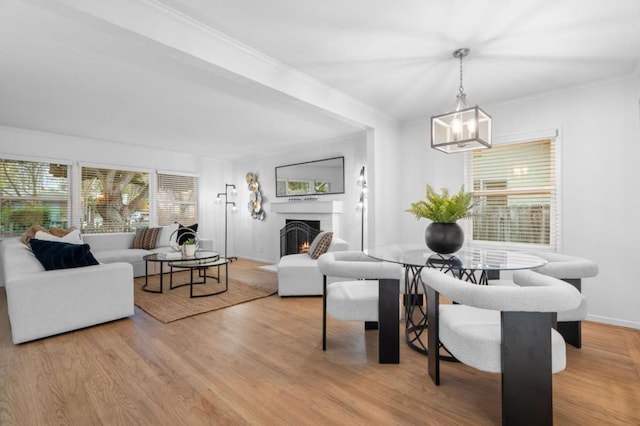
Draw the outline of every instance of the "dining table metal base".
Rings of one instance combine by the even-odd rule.
[[[471,271],[460,269],[459,265],[456,261],[455,257],[445,257],[438,255],[433,257],[423,266],[405,265],[405,341],[410,348],[424,355],[428,355],[428,306],[424,301],[423,295],[427,294],[426,287],[422,281],[421,276],[421,272],[424,267],[434,268],[453,275],[457,278],[461,279],[465,279],[471,282],[471,278],[475,279],[475,274]],[[444,354],[440,356],[442,360],[455,361],[455,358],[449,355]]]
[[[421,278],[421,272],[424,267],[434,268],[453,275],[457,278],[477,284],[479,283],[474,270],[461,269],[459,263],[455,257],[447,257],[440,255],[435,255],[423,266],[405,265],[405,341],[411,349],[424,355],[428,355],[428,311],[429,307],[428,303],[424,303],[424,297],[427,293],[426,288]],[[440,353],[440,360],[444,361],[459,362],[441,345],[437,348]],[[486,274],[481,274],[479,278],[486,283]]]

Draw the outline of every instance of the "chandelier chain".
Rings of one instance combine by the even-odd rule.
[[[459,92],[462,96],[464,94],[463,81],[463,57],[461,54],[459,58],[460,60],[460,79]]]

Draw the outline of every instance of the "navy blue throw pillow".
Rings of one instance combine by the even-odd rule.
[[[177,241],[178,245],[182,245],[187,240],[194,237],[189,231],[193,231],[193,233],[196,233],[198,228],[198,224],[196,223],[194,224],[186,227],[180,224],[179,223],[179,228],[177,232]]]
[[[46,270],[54,270],[81,267],[99,264],[90,251],[90,246],[87,244],[76,244],[61,242],[46,241],[33,238],[29,242],[32,251],[37,258]]]

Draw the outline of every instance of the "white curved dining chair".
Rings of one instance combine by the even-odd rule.
[[[545,266],[535,269],[535,271],[545,275],[560,279],[576,287],[578,291],[582,292],[582,279],[596,276],[598,273],[598,267],[596,263],[590,260],[569,255],[553,253],[531,253],[537,256],[544,258],[547,262]],[[577,348],[581,348],[582,344],[581,334],[581,321],[587,318],[587,298],[582,294],[581,303],[577,308],[571,310],[558,312],[557,319],[557,329],[564,338],[566,342]]]
[[[323,350],[326,350],[327,332],[326,334],[327,314],[341,320],[365,321],[365,329],[379,329],[379,363],[399,363],[399,289],[400,277],[403,271],[400,265],[376,260],[360,252],[354,251],[326,252],[318,260],[318,266],[323,276],[323,315],[322,336]],[[327,284],[327,276],[352,279],[348,281],[339,281]]]
[[[423,268],[421,276],[427,292],[429,339],[428,371],[436,385],[440,384],[440,360],[439,347],[443,347],[460,362],[483,371],[502,374],[502,424],[553,424],[552,397],[552,374],[564,370],[566,365],[566,348],[562,336],[552,328],[555,312],[573,309],[580,305],[581,296],[577,289],[558,279],[530,271],[518,273],[516,286],[492,286],[470,284],[430,268]],[[457,304],[439,304],[440,293]]]

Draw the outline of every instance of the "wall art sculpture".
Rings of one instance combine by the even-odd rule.
[[[246,180],[250,194],[250,200],[248,204],[248,209],[252,217],[257,220],[264,220],[265,216],[265,212],[262,208],[262,196],[260,191],[259,184],[256,174],[249,172],[246,175]]]

